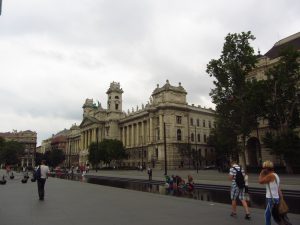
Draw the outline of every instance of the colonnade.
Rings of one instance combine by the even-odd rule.
[[[76,138],[70,138],[68,142],[68,146],[69,154],[72,154],[79,153],[79,152],[81,149],[81,144],[80,137]]]
[[[149,131],[147,131],[147,121],[138,121],[140,122],[135,122],[131,124],[128,124],[122,127],[121,128],[120,133],[121,131],[121,141],[122,141],[125,148],[131,147],[135,147],[144,145],[148,143],[147,137],[149,133]]]
[[[137,147],[155,142],[162,140],[163,130],[163,115],[159,115],[158,117],[152,117],[142,120],[124,124],[120,129],[120,134],[121,140],[126,148],[131,147]],[[157,131],[156,133],[153,131]]]
[[[90,128],[92,129],[84,130],[81,133],[81,149],[88,149],[89,145],[93,142],[97,142],[98,139],[99,143],[102,139],[103,133],[100,128]]]

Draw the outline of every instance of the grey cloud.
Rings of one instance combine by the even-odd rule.
[[[19,115],[23,116],[30,115],[35,123],[38,131],[51,134],[56,129],[68,128],[73,122],[81,120],[83,103],[86,98],[98,100],[106,107],[106,91],[111,81],[120,81],[124,92],[124,111],[137,105],[146,104],[157,83],[161,86],[165,84],[167,78],[173,86],[181,82],[188,93],[188,102],[192,104],[210,105],[209,91],[213,87],[211,78],[205,72],[207,63],[212,59],[220,56],[226,34],[250,30],[258,38],[252,43],[256,51],[259,47],[263,54],[278,40],[299,31],[299,14],[300,2],[295,0],[263,1],[245,1],[233,0],[229,3],[225,1],[213,0],[204,2],[193,0],[163,0],[159,1],[145,0],[87,0],[83,1],[75,0],[29,0],[25,1],[4,1],[0,23],[0,54],[1,70],[0,101],[6,107],[1,107],[0,114],[12,119],[14,124],[18,124]],[[18,116],[14,119],[10,117],[12,111]],[[0,129],[5,126],[1,123]]]

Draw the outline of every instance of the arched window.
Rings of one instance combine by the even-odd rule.
[[[177,132],[177,140],[180,141],[182,140],[182,133],[180,129],[178,129]]]

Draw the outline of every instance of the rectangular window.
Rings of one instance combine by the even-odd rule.
[[[190,125],[193,126],[193,118],[190,118]]]
[[[198,118],[197,120],[197,126],[199,127],[200,126],[200,122]]]
[[[180,116],[176,116],[176,122],[177,124],[181,124],[182,122],[182,117]]]
[[[205,127],[206,126],[205,121],[204,119],[203,121],[203,127]]]
[[[207,137],[205,133],[204,135],[204,141],[206,144],[207,141]]]
[[[211,121],[208,121],[209,125],[208,123],[209,128],[211,128]]]

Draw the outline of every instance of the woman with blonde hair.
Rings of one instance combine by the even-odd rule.
[[[274,166],[272,162],[268,160],[263,163],[263,168],[259,176],[259,183],[261,184],[265,184],[266,186],[266,201],[265,220],[265,224],[267,225],[271,225],[272,209],[274,203],[278,204],[279,202],[280,197],[281,193],[279,186],[280,185],[280,181],[279,177],[274,171]]]

